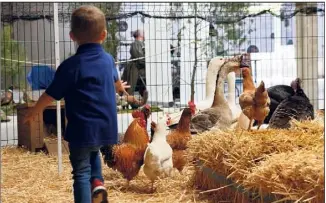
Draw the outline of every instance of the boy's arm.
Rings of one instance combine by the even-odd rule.
[[[44,92],[39,99],[33,108],[29,109],[29,110],[25,116],[23,123],[25,123],[29,121],[38,114],[42,112],[50,103],[54,101],[55,100],[51,97],[45,92]]]
[[[113,57],[110,54],[109,56],[111,57],[113,70],[113,80],[114,78],[116,92],[119,94],[124,94],[128,96],[129,95],[125,89],[130,87],[131,86],[127,85],[127,82],[125,82],[121,80],[120,80],[118,72],[116,67],[115,64]]]
[[[45,107],[55,100],[60,100],[66,95],[69,90],[74,84],[74,77],[75,79],[74,73],[74,69],[73,69],[68,66],[72,65],[68,63],[67,65],[60,65],[57,70],[55,74],[54,78],[50,85],[46,90],[41,96],[34,107],[29,109],[25,117],[24,122],[25,123],[29,121],[35,116],[39,113],[41,113]],[[65,62],[62,63],[65,64]]]

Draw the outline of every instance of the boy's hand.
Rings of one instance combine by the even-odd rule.
[[[128,83],[121,80],[120,80],[116,82],[116,91],[119,93],[123,93],[125,95],[129,96],[129,95],[125,89],[130,88],[130,87],[131,86],[126,84]]]
[[[55,100],[44,92],[40,97],[38,101],[37,102],[34,107],[28,109],[26,113],[25,118],[24,117],[23,122],[24,124],[30,121],[38,114],[43,112],[44,108],[50,104]]]
[[[126,89],[130,88],[130,85],[127,85],[127,82],[121,81],[122,85],[123,92],[122,90],[122,92],[128,96],[129,96],[128,91],[127,93]]]
[[[23,120],[23,124],[27,124],[25,123],[29,122],[36,116],[37,112],[35,112],[35,108],[32,108],[28,109],[26,114]]]

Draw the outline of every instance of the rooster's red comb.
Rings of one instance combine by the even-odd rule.
[[[188,106],[195,106],[195,103],[191,101],[189,101],[188,104]]]

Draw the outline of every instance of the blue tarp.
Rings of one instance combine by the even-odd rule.
[[[32,90],[36,90],[45,89],[50,85],[53,79],[55,74],[55,70],[48,66],[33,66],[27,76],[27,80],[30,85],[31,85],[32,89]]]

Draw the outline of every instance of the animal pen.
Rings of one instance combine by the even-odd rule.
[[[120,77],[131,61],[130,47],[134,40],[133,33],[137,30],[143,30],[145,38],[144,56],[136,59],[145,59],[145,77],[141,77],[140,83],[148,90],[148,102],[152,111],[151,120],[155,121],[165,117],[166,113],[178,112],[192,100],[196,103],[205,99],[209,91],[208,84],[208,67],[210,60],[217,57],[228,58],[245,53],[250,53],[252,76],[257,87],[262,80],[269,87],[282,84],[288,85],[297,77],[301,78],[303,88],[315,110],[324,109],[324,32],[325,28],[324,3],[149,3],[101,3],[89,3],[100,8],[106,14],[108,35],[103,45],[104,49],[114,57]],[[44,150],[58,156],[57,161],[60,174],[66,174],[67,159],[62,161],[62,153],[67,153],[66,144],[60,140],[64,136],[66,121],[63,101],[53,104],[28,126],[21,122],[25,111],[33,105],[51,82],[60,63],[75,53],[78,47],[69,37],[70,27],[70,17],[74,9],[87,3],[20,3],[0,2],[1,21],[0,54],[1,84],[0,88],[3,94],[10,89],[14,95],[11,103],[1,105],[1,146],[7,153],[11,150],[8,146],[25,146],[31,151]],[[240,94],[244,91],[241,73],[237,73],[225,82],[224,91],[227,97],[238,103]],[[118,131],[123,134],[132,120],[131,109],[122,108],[124,102],[118,102]],[[178,199],[182,201],[193,201],[195,194],[183,194],[181,189],[180,194],[166,199],[153,199],[153,202],[163,202]],[[296,124],[298,132],[305,128],[316,137],[323,131],[319,126],[317,131],[312,130],[317,123],[311,124]],[[42,196],[42,200],[29,199],[33,202],[69,202],[65,199],[48,199]],[[189,145],[198,150],[195,141],[204,145],[210,145],[209,140],[197,138]],[[201,187],[208,191],[217,186],[207,182]],[[306,136],[298,143],[287,137],[288,141],[300,145],[308,142]],[[240,144],[224,134],[229,143]],[[215,144],[221,144],[221,140],[213,136]],[[134,95],[140,98],[139,89],[135,89]],[[282,145],[281,137],[272,140]],[[146,200],[144,196],[135,200],[142,202]],[[306,157],[314,159],[314,155],[307,153]],[[301,152],[296,152],[291,155],[298,157]],[[14,202],[7,197],[3,202]],[[286,150],[280,147],[279,151],[285,154]],[[256,186],[246,183],[248,189]],[[257,145],[262,143],[245,140]],[[280,135],[289,136],[283,130]],[[215,87],[216,77],[212,79]],[[19,156],[28,156],[19,152]],[[258,180],[251,176],[251,181]],[[265,198],[263,202],[272,201]],[[294,194],[292,200],[298,198]],[[119,193],[119,198],[125,197]],[[134,198],[130,193],[128,198]],[[216,166],[210,164],[211,169]],[[226,181],[225,185],[232,184]],[[206,156],[212,152],[207,151]],[[120,198],[117,202],[123,202]]]

